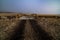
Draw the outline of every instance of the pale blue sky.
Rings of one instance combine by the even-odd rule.
[[[60,12],[60,0],[1,0],[3,1],[0,0],[0,11],[7,12],[25,12],[23,13],[27,12],[30,13],[28,12],[33,13],[46,13],[49,14],[47,13],[53,14],[51,13],[55,14],[59,14]],[[1,7],[2,4],[2,9]]]

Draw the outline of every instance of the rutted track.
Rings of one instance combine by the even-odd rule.
[[[39,26],[36,20],[29,20],[30,23],[32,27],[35,31],[37,35],[37,40],[52,40],[54,38],[52,36],[48,36],[50,35],[42,29],[40,25]]]
[[[48,34],[46,31],[42,29],[40,25],[38,25],[37,21],[33,19],[32,20],[28,20],[28,21],[27,20],[21,20],[16,28],[16,29],[14,29],[15,31],[14,32],[13,35],[11,36],[10,40],[52,40],[54,38]],[[26,22],[27,21],[27,23]],[[26,25],[26,24],[28,24]],[[28,26],[27,26],[28,25]],[[25,35],[25,36],[24,36]]]
[[[18,27],[16,28],[15,32],[12,36],[10,40],[24,40],[24,35],[23,37],[25,26],[26,20],[21,20],[19,23]]]

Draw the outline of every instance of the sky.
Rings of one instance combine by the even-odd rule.
[[[1,0],[0,1],[0,12],[1,10]]]
[[[40,13],[47,14],[60,14],[60,0],[0,0],[0,11],[5,12],[17,12],[30,13],[37,13],[42,14]]]

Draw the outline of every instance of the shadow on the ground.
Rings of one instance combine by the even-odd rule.
[[[24,35],[23,37],[25,26],[26,20],[21,20],[19,23],[19,25],[15,30],[14,34],[11,36],[10,40],[24,40]]]
[[[32,27],[38,35],[37,34],[38,38],[37,36],[38,39],[36,40],[52,40],[53,38],[54,37],[50,36],[49,35],[46,31],[42,29],[40,25],[39,26],[36,20],[29,20],[30,23]]]

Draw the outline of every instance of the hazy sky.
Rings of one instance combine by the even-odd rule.
[[[1,10],[1,0],[0,1],[0,12]]]
[[[9,12],[25,12],[38,13],[48,13],[53,14],[51,13],[55,14],[59,14],[60,12],[60,0],[2,0],[1,2],[0,0],[1,3],[0,4],[2,5],[2,9],[0,5],[0,11]]]

